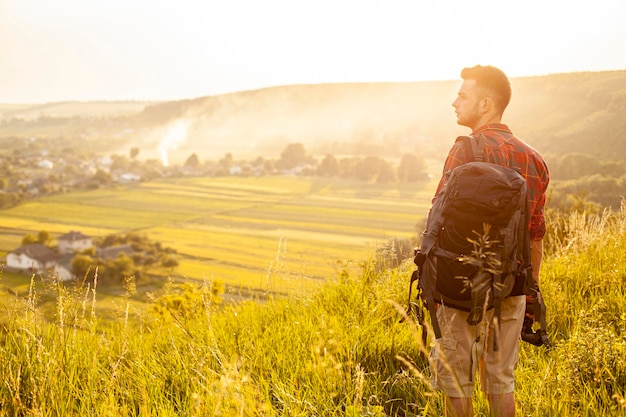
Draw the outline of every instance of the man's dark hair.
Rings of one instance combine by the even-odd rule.
[[[504,72],[498,68],[491,66],[485,66],[477,65],[473,67],[464,68],[461,72],[461,78],[464,80],[470,79],[475,80],[478,86],[484,88],[490,92],[497,108],[498,108],[502,114],[510,102],[512,92],[510,82],[508,78]]]

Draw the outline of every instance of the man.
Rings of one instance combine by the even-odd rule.
[[[493,351],[493,310],[487,311],[481,323],[473,327],[467,323],[467,312],[443,305],[437,307],[437,317],[442,326],[442,338],[436,342],[431,352],[434,386],[444,391],[447,416],[473,416],[472,395],[476,357],[479,363],[480,387],[487,396],[492,416],[515,416],[514,372],[518,359],[520,334],[524,320],[526,300],[520,283],[516,283],[514,291],[502,304],[500,328],[498,335],[499,350]],[[546,230],[543,212],[549,180],[549,172],[544,160],[537,152],[514,135],[507,125],[501,123],[502,116],[510,100],[511,90],[509,79],[500,69],[490,66],[475,66],[461,71],[463,81],[456,99],[452,104],[455,109],[458,124],[471,129],[473,140],[481,135],[485,140],[485,161],[517,168],[527,181],[529,206],[531,214],[529,227],[531,243],[531,261],[534,281],[539,282],[539,273],[542,257],[542,240]],[[444,175],[439,183],[438,192],[444,187],[447,172],[458,166],[468,162],[462,140],[458,141],[449,152],[443,169]]]

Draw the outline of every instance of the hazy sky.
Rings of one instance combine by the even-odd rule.
[[[0,0],[0,103],[13,103],[73,100],[161,100],[182,99],[286,84],[369,81],[407,81],[457,79],[461,68],[479,63],[498,65],[512,77],[564,72],[626,69],[626,0],[456,0],[198,0]]]

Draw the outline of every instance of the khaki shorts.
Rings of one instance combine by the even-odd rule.
[[[432,374],[431,383],[450,397],[467,398],[472,396],[476,371],[479,370],[482,391],[488,394],[504,394],[513,392],[515,384],[514,373],[518,361],[519,341],[526,306],[525,295],[506,298],[501,304],[501,328],[497,338],[498,351],[493,351],[494,322],[492,309],[486,312],[482,321],[477,326],[470,326],[466,321],[468,313],[457,309],[440,305],[437,310],[437,316],[442,332],[442,338],[434,341],[431,351],[431,366]]]

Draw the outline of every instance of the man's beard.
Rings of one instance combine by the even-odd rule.
[[[479,116],[470,117],[466,116],[461,116],[461,115],[457,113],[457,123],[458,125],[467,127],[471,129],[474,128],[479,119]]]

